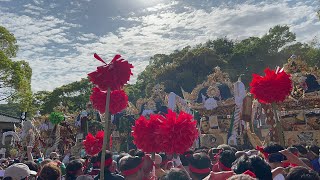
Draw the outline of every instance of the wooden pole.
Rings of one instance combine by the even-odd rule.
[[[106,102],[105,118],[104,132],[103,147],[102,145],[101,161],[100,178],[100,180],[104,180],[104,174],[105,162],[105,158],[106,150],[108,150],[110,149],[109,145],[110,135],[110,125],[109,116],[109,112],[110,96],[111,90],[109,87],[107,91]]]
[[[285,147],[285,143],[283,131],[282,127],[277,111],[277,107],[275,103],[272,103],[272,107],[276,122],[276,131],[279,141],[280,145],[284,147]]]

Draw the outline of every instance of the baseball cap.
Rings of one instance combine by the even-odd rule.
[[[20,180],[28,176],[32,175],[36,175],[38,173],[34,171],[31,171],[27,165],[22,163],[17,163],[10,166],[5,170],[4,174],[4,178],[6,177],[10,177],[14,180]]]

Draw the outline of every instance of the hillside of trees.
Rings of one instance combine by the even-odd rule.
[[[169,54],[156,54],[150,58],[149,64],[143,72],[139,74],[135,84],[127,85],[125,88],[129,96],[129,100],[134,103],[138,99],[142,97],[147,97],[151,95],[151,91],[155,84],[161,83],[164,84],[166,92],[174,92],[179,95],[182,95],[181,88],[189,92],[198,84],[203,82],[208,75],[212,73],[214,67],[220,66],[222,70],[228,73],[234,82],[241,74],[243,82],[248,86],[254,72],[262,74],[264,69],[267,67],[273,68],[277,66],[282,66],[292,54],[299,55],[311,66],[320,66],[320,53],[319,44],[315,41],[304,43],[296,41],[296,35],[290,31],[289,26],[282,26],[278,25],[270,29],[261,37],[251,37],[241,40],[228,39],[227,37],[210,40],[202,44],[199,44],[193,47],[188,46],[180,50],[176,50]],[[71,83],[57,88],[51,92],[45,91],[37,92],[33,94],[33,109],[38,109],[43,114],[49,113],[61,102],[68,107],[70,111],[77,111],[83,109],[89,100],[92,86],[86,77],[80,81]]]

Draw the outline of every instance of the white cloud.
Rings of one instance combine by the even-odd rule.
[[[168,53],[186,46],[205,42],[210,39],[226,36],[235,39],[242,39],[251,36],[260,36],[266,33],[270,27],[280,24],[286,24],[290,26],[292,31],[296,33],[299,41],[309,41],[319,34],[320,23],[316,16],[316,6],[304,3],[296,4],[290,4],[284,2],[268,3],[244,4],[237,6],[221,6],[204,9],[176,2],[158,5],[140,12],[132,12],[129,17],[115,17],[115,25],[118,20],[129,22],[135,22],[129,27],[120,27],[114,32],[109,32],[102,36],[98,36],[92,33],[80,33],[75,37],[70,35],[70,29],[76,29],[80,26],[52,16],[45,16],[39,20],[28,16],[21,16],[11,13],[4,13],[0,11],[0,24],[5,24],[7,28],[16,35],[20,48],[19,59],[27,59],[33,69],[33,77],[32,86],[34,90],[51,90],[55,87],[81,79],[101,64],[92,57],[95,52],[99,53],[104,59],[109,60],[118,52],[135,65],[132,83],[148,63],[150,56],[159,53]]]

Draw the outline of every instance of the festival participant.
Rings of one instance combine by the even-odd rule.
[[[180,154],[180,158],[182,165],[184,168],[188,173],[188,174],[190,173],[189,170],[189,165],[190,159],[192,156],[194,152],[190,150],[188,151],[187,151],[181,155]]]
[[[112,161],[112,156],[113,156],[111,152],[107,150],[106,151],[105,157],[105,161],[104,178],[106,180],[121,180],[125,179],[121,176],[113,173],[111,173],[110,168],[112,165],[113,159]],[[102,153],[100,152],[97,157],[95,164],[93,164],[93,167],[100,168],[100,161],[98,160],[101,160]],[[96,180],[100,179],[100,170],[98,174],[96,177],[93,178]]]
[[[217,163],[218,159],[218,156],[219,152],[223,149],[211,148],[208,152],[208,154],[212,163],[213,164]]]
[[[65,180],[75,180],[78,176],[83,175],[84,171],[83,173],[83,167],[84,169],[82,162],[79,160],[74,160],[70,162],[69,162],[66,168],[66,173]]]
[[[47,164],[53,162],[51,159],[47,159],[43,160],[40,164],[40,169]]]
[[[320,180],[320,178],[318,174],[314,171],[304,167],[293,167],[295,168],[291,168],[286,178],[284,179],[289,180]]]
[[[86,175],[80,175],[82,176],[78,176],[76,180],[94,180],[93,177]]]
[[[172,161],[167,161],[164,167],[164,170],[167,172],[171,171],[169,170],[173,168],[174,168],[174,162]]]
[[[223,150],[218,156],[218,161],[213,167],[213,172],[227,171],[231,171],[231,167],[233,162],[236,160],[235,153],[231,150]]]
[[[117,169],[117,162],[113,160],[112,163],[112,164],[109,169],[111,173],[118,174]]]
[[[49,163],[43,166],[38,177],[38,180],[60,180],[61,178],[61,174],[62,176],[60,168],[58,167],[56,163],[52,162],[50,163]]]
[[[278,167],[284,167],[283,161],[286,160],[286,157],[282,154],[279,152],[285,149],[280,145],[272,142],[271,141],[263,150],[263,152],[266,157],[265,158],[268,162],[272,169],[274,169]]]
[[[168,173],[168,174],[159,179],[162,180],[191,180],[186,171],[182,170],[178,168],[172,168]]]
[[[242,174],[246,172],[246,171],[250,171],[260,180],[271,180],[273,179],[270,165],[263,159],[261,157],[254,155],[254,156],[247,157],[249,156],[242,156],[236,160],[233,164],[232,169],[236,174]]]
[[[87,174],[90,175],[91,177],[95,177],[99,175],[98,174],[100,173],[100,163],[99,163],[101,159],[100,158],[99,160],[97,155],[92,157],[90,162],[92,166],[92,168],[90,172]]]
[[[151,159],[151,155],[147,155],[142,157],[138,156],[126,156],[121,159],[119,163],[120,164],[119,168],[121,172],[121,173],[125,178],[126,179],[143,179],[148,180],[155,179],[155,174],[153,174],[154,163]]]
[[[194,180],[200,180],[208,176],[209,175],[211,171],[210,167],[212,166],[211,163],[210,159],[208,155],[204,153],[194,153],[190,158],[189,170],[191,178]]]
[[[38,173],[34,171],[31,171],[27,165],[22,163],[16,163],[12,165],[5,169],[4,176],[4,180],[17,180],[28,179],[28,177],[32,175],[34,176]]]
[[[50,159],[52,160],[56,160],[60,158],[60,155],[56,152],[51,152],[49,156]]]
[[[319,156],[320,150],[319,152],[320,148],[318,146],[314,145],[313,145],[309,147],[308,150],[307,157],[311,162],[313,168],[316,172],[320,173],[320,169]]]
[[[227,179],[228,180],[255,180],[257,179],[249,175],[245,174],[236,174],[238,175],[234,175]]]
[[[295,147],[289,147],[288,149],[290,152],[298,157],[299,157],[299,150]]]
[[[308,150],[307,149],[307,148],[302,145],[294,145],[291,147],[294,147],[298,149],[299,153],[298,152],[299,157],[307,157]]]
[[[23,164],[26,164],[28,166],[31,171],[33,171],[38,172],[40,169],[39,165],[32,161],[28,161]]]
[[[121,158],[119,162],[119,168],[121,172],[121,173],[125,178],[127,180],[131,180],[144,179],[143,164],[144,159],[142,157],[136,156],[126,156],[122,158]]]
[[[159,153],[160,157],[161,155],[162,161],[161,166],[160,167],[165,170],[165,167],[168,161],[167,157],[165,153]]]
[[[166,172],[160,167],[162,162],[162,159],[160,155],[159,154],[155,154],[155,161],[154,159],[155,167],[155,174],[157,178],[160,178],[166,175]]]
[[[91,176],[87,175],[82,175],[78,176],[76,180],[94,180]]]
[[[119,167],[119,163],[120,159],[126,156],[130,156],[129,155],[128,153],[120,153],[118,157],[116,158],[117,166],[118,167]]]

